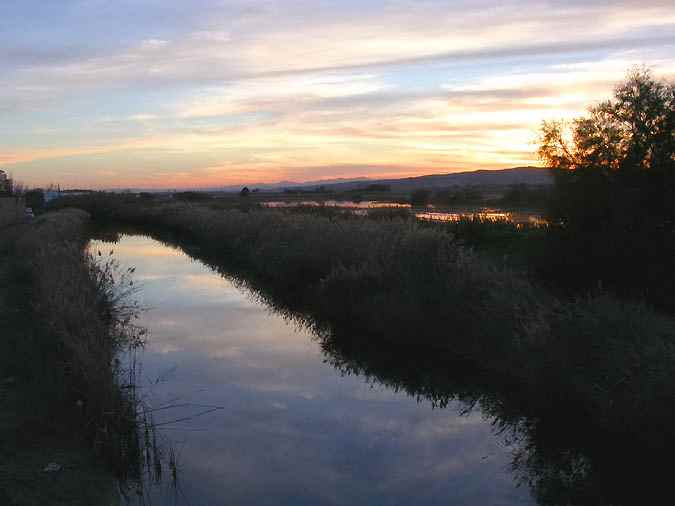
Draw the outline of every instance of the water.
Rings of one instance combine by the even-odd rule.
[[[164,445],[175,450],[178,461],[178,490],[158,485],[152,491],[153,504],[230,505],[479,505],[516,505],[533,503],[528,487],[517,487],[509,466],[517,446],[507,444],[478,409],[463,415],[464,404],[452,400],[443,410],[358,375],[345,376],[332,366],[315,336],[282,317],[255,299],[250,293],[183,253],[144,236],[124,236],[112,248],[123,267],[135,267],[141,303],[148,308],[139,322],[150,330],[150,340],[141,356],[140,391],[151,408],[173,406],[156,412],[154,420],[164,438]],[[92,248],[111,249],[110,243],[92,242]]]
[[[458,221],[463,218],[476,218],[488,221],[505,221],[517,224],[526,224],[538,226],[544,225],[548,222],[539,214],[528,212],[512,212],[486,208],[475,211],[464,210],[457,212],[440,210],[438,211],[433,210],[416,212],[415,215],[418,219],[437,221],[449,221],[453,222]]]
[[[318,201],[316,200],[305,200],[299,201],[267,201],[260,204],[264,207],[274,208],[297,207],[303,206],[316,207],[324,206],[329,207],[335,207],[353,209],[367,209],[390,208],[411,208],[410,204],[396,202],[378,201],[369,200],[365,201],[353,201],[331,200]]]
[[[480,208],[472,209],[466,208],[452,209],[431,205],[413,209],[411,205],[402,203],[381,201],[344,201],[328,200],[324,201],[308,200],[301,201],[268,201],[260,204],[264,207],[274,208],[313,207],[334,207],[348,209],[357,214],[365,214],[368,210],[379,209],[409,209],[419,219],[438,221],[457,221],[465,217],[499,221],[506,221],[517,224],[543,225],[547,223],[541,212],[531,211],[511,211],[493,208]]]

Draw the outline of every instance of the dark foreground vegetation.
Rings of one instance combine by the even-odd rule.
[[[378,343],[366,340],[361,334],[333,332],[320,334],[321,346],[330,363],[345,375],[357,374],[442,408],[454,400],[464,403],[467,412],[477,405],[505,440],[518,442],[517,451],[513,454],[512,469],[517,483],[530,488],[539,505],[629,505],[646,504],[670,494],[669,472],[662,464],[672,453],[673,447],[665,446],[657,450],[644,447],[633,438],[621,438],[612,433],[599,432],[586,425],[586,419],[577,412],[574,403],[565,398],[553,399],[546,405],[539,404],[540,399],[527,398],[532,389],[520,390],[511,383],[495,381],[494,376],[425,349],[401,345],[388,346],[385,353]],[[275,308],[291,318],[310,324],[304,317],[277,303]]]
[[[88,208],[99,222],[133,225],[149,232],[168,233],[199,248],[201,256],[217,259],[220,265],[262,285],[273,299],[291,301],[292,306],[310,314],[325,328],[348,329],[386,349],[391,345],[432,350],[437,354],[470,363],[521,390],[533,405],[548,409],[559,403],[571,403],[588,428],[630,437],[652,448],[659,448],[675,435],[662,421],[671,416],[670,403],[675,396],[675,328],[671,320],[654,312],[644,304],[620,301],[606,294],[585,295],[571,300],[556,298],[522,273],[484,257],[457,242],[445,227],[430,226],[407,219],[375,220],[357,217],[336,218],[278,211],[215,211],[202,206],[179,204],[139,205],[128,198],[101,195],[79,203]]]
[[[553,227],[548,241],[549,263],[541,267],[544,276],[575,292],[599,284],[623,297],[647,301],[654,306],[675,313],[675,84],[656,81],[645,69],[635,69],[629,73],[627,80],[618,86],[612,99],[590,108],[587,116],[578,119],[569,125],[559,122],[544,123],[539,153],[547,165],[554,170],[555,182],[549,213]]]
[[[151,425],[142,426],[135,391],[133,367],[123,368],[118,358],[120,352],[140,346],[144,332],[132,324],[138,308],[128,300],[129,285],[128,273],[118,273],[112,260],[104,261],[85,252],[89,217],[81,210],[68,210],[44,215],[31,223],[3,229],[0,238],[0,382],[0,470],[0,504],[7,505],[80,504],[84,505],[115,504],[118,499],[118,488],[140,482],[144,464],[141,431],[152,431]],[[51,462],[57,467],[50,472],[43,470]]]
[[[170,246],[180,248],[194,258],[206,263],[288,319],[314,330],[327,362],[345,375],[356,374],[375,384],[382,383],[396,391],[402,391],[422,402],[442,407],[455,400],[465,404],[468,412],[476,404],[505,440],[519,442],[512,463],[514,474],[518,482],[532,490],[541,505],[620,504],[642,504],[650,498],[669,491],[669,469],[662,466],[663,459],[669,457],[673,449],[666,446],[657,451],[631,439],[617,439],[615,435],[596,431],[585,425],[585,421],[570,403],[561,399],[544,407],[528,397],[529,391],[519,388],[511,382],[500,381],[496,376],[438,349],[375,339],[348,325],[336,323],[328,327],[303,308],[298,300],[288,296],[274,296],[267,283],[248,274],[215,254],[173,234],[155,229],[152,235]],[[144,230],[117,226],[111,229],[104,228],[94,237],[115,243],[120,234],[139,234]]]
[[[525,435],[531,444],[516,462],[524,480],[532,481],[537,493],[553,499],[545,504],[564,504],[559,498],[576,498],[571,504],[603,504],[597,499],[616,475],[632,476],[612,503],[635,503],[628,495],[636,482],[665,483],[650,464],[675,449],[672,402],[675,397],[675,326],[670,318],[659,314],[644,304],[621,301],[605,293],[589,294],[568,299],[555,296],[521,271],[476,252],[456,240],[445,226],[433,226],[401,218],[377,220],[347,215],[339,217],[276,211],[216,211],[202,206],[171,204],[149,206],[114,196],[100,196],[88,203],[101,223],[126,225],[176,245],[254,289],[275,307],[315,328],[335,364],[346,371],[358,371],[442,405],[451,398],[480,402],[504,427]],[[615,445],[619,444],[626,460],[617,458]]]

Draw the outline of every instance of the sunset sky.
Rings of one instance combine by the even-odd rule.
[[[607,97],[632,64],[647,64],[658,77],[675,77],[675,9],[672,1],[517,1],[505,2],[406,0],[269,1],[265,0],[9,0],[0,2],[0,168],[12,173],[15,179],[34,186],[56,183],[66,187],[205,187],[285,180],[303,181],[333,178],[398,176],[536,164],[534,139],[542,119],[576,117],[590,104]]]

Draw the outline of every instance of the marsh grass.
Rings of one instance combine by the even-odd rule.
[[[166,466],[152,420],[145,415],[146,407],[137,394],[135,352],[144,345],[146,331],[135,323],[141,309],[134,297],[133,269],[122,270],[109,252],[86,250],[89,216],[84,211],[71,209],[43,215],[30,224],[16,229],[2,241],[6,262],[4,272],[7,290],[0,290],[8,303],[3,307],[4,327],[0,367],[3,377],[17,378],[32,418],[40,421],[32,436],[37,441],[50,426],[59,426],[64,437],[79,439],[91,448],[117,480],[121,490],[142,489],[144,482]],[[133,358],[126,362],[119,358],[126,353]]]
[[[519,230],[508,224],[462,221],[454,225],[421,223],[405,218],[377,219],[267,210],[216,210],[193,204],[143,204],[124,196],[98,195],[76,203],[92,212],[98,222],[131,224],[155,234],[171,234],[175,242],[199,246],[197,255],[259,287],[269,298],[310,316],[320,329],[361,336],[361,343],[374,342],[384,354],[393,346],[425,351],[436,356],[438,361],[460,360],[483,371],[493,382],[508,384],[540,413],[557,412],[561,406],[573,413],[580,431],[622,437],[654,449],[675,442],[675,432],[665,420],[673,420],[672,401],[675,397],[675,330],[672,320],[639,303],[621,301],[601,291],[564,298],[543,288],[526,270],[500,258],[499,252],[514,248]],[[503,246],[480,253],[470,245],[501,234]],[[536,236],[541,231],[533,227],[522,232]]]

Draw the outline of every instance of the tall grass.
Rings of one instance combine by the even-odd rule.
[[[439,360],[459,359],[482,370],[496,382],[509,385],[541,413],[560,410],[561,405],[574,413],[578,428],[631,439],[654,449],[674,442],[675,431],[663,422],[673,418],[670,408],[675,397],[675,328],[671,320],[640,304],[619,301],[602,292],[570,300],[557,298],[522,273],[472,250],[444,226],[431,226],[406,219],[377,220],[351,216],[347,218],[274,210],[220,211],[189,204],[140,204],[127,197],[100,195],[77,203],[93,212],[96,220],[137,225],[153,232],[170,233],[178,240],[199,246],[199,254],[261,287],[269,297],[310,315],[320,329],[359,335],[363,343],[376,343],[385,355],[390,345],[435,353]]]
[[[133,269],[122,271],[107,252],[88,251],[85,247],[88,236],[89,216],[85,211],[69,209],[43,215],[24,227],[14,240],[11,253],[16,287],[21,290],[16,306],[21,321],[2,345],[8,360],[17,364],[6,368],[8,373],[23,376],[37,388],[36,401],[44,405],[54,423],[71,425],[74,433],[81,436],[107,464],[122,486],[141,487],[146,465],[161,466],[152,422],[144,414],[142,405],[137,397],[134,363],[124,365],[119,356],[143,345],[146,331],[134,323],[140,309],[133,298]],[[146,452],[149,443],[153,452]]]

